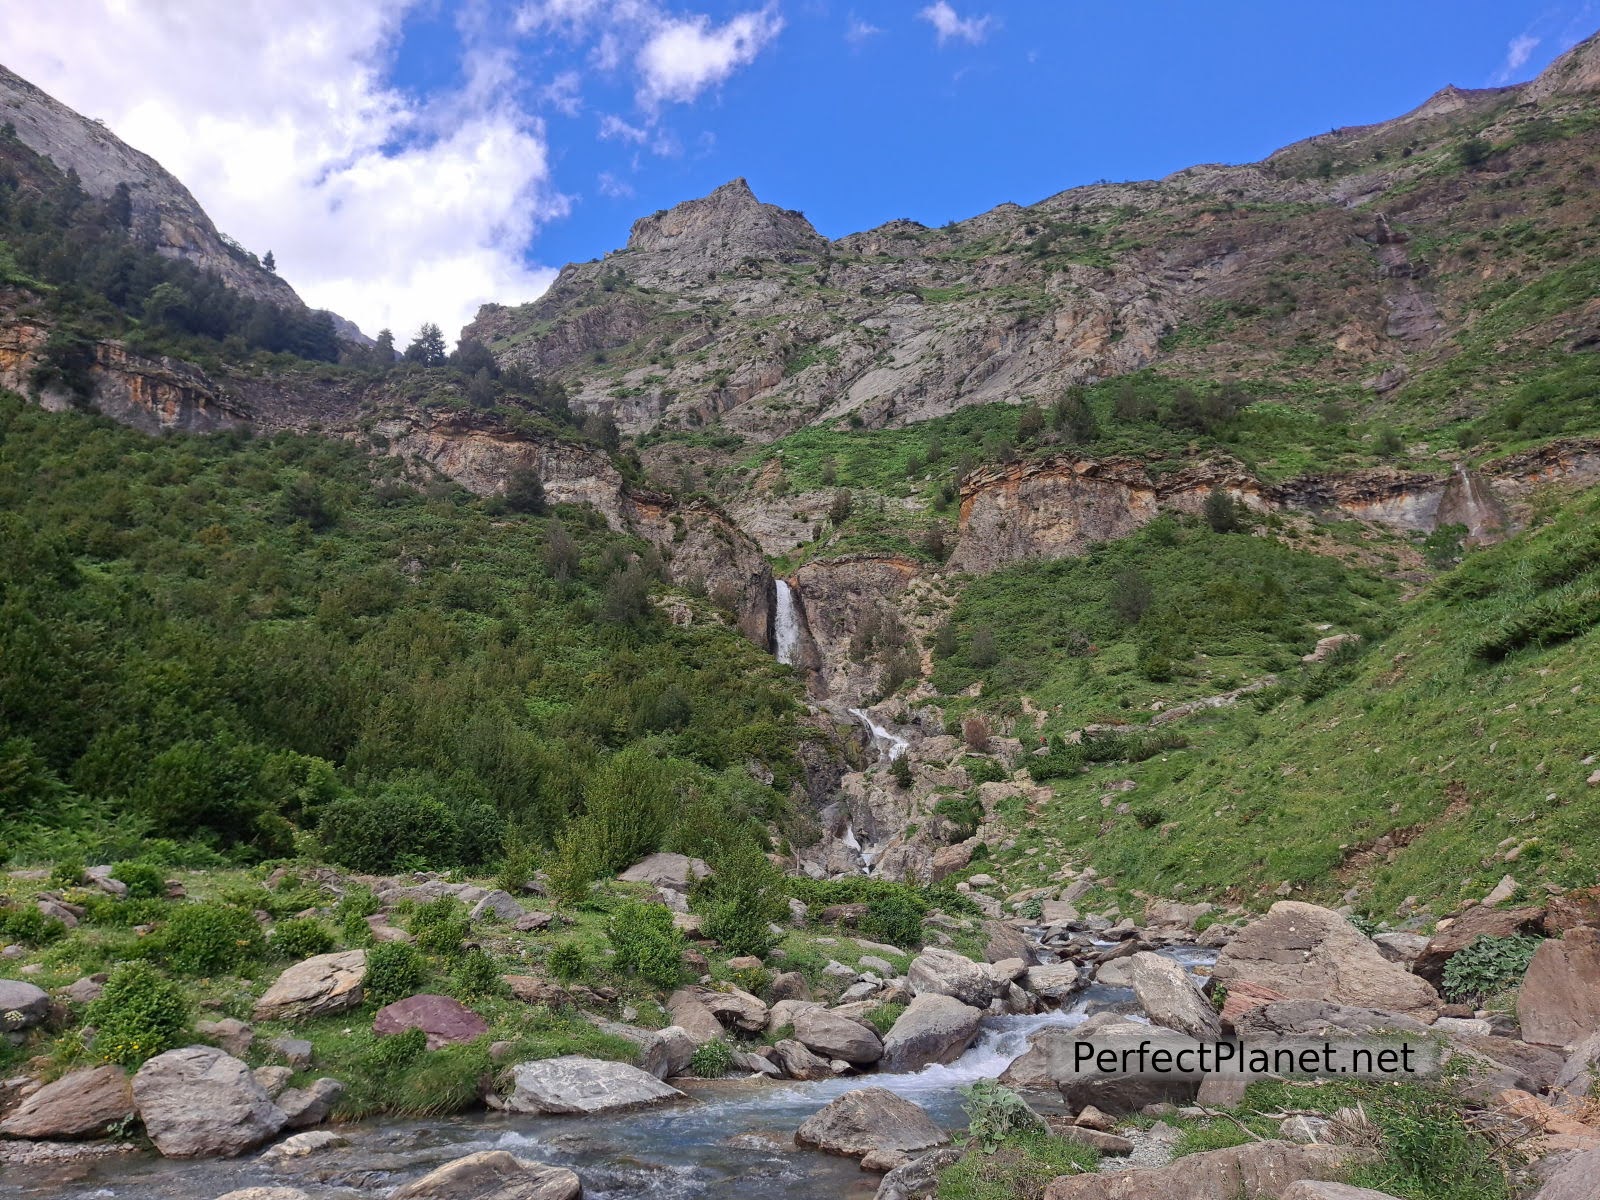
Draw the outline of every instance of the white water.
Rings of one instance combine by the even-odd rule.
[[[787,665],[794,665],[800,640],[800,626],[793,591],[786,581],[778,578],[775,582],[776,597],[774,631],[774,650],[777,661]]]
[[[870,715],[860,708],[850,708],[848,712],[865,726],[878,750],[881,761],[892,763],[905,753],[909,745],[908,740],[892,732],[875,721]]]

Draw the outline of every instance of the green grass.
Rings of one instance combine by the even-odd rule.
[[[960,1161],[940,1175],[937,1194],[938,1200],[1039,1200],[1051,1180],[1062,1175],[1095,1169],[1100,1156],[1093,1149],[1042,1134],[1011,1137],[989,1155],[976,1147],[970,1148]]]

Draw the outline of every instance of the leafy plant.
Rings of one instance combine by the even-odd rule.
[[[84,1018],[94,1030],[92,1054],[101,1061],[132,1068],[180,1044],[189,1026],[189,1007],[183,991],[148,963],[137,961],[120,964],[111,974],[98,998],[89,1005]]]
[[[1443,991],[1447,998],[1456,1002],[1485,998],[1519,982],[1542,941],[1539,937],[1518,935],[1497,938],[1483,935],[1452,955],[1445,965],[1443,973]]]
[[[969,1136],[988,1154],[994,1153],[1003,1142],[1020,1135],[1048,1132],[1048,1126],[1018,1093],[1001,1085],[996,1081],[984,1079],[960,1089],[965,1098],[964,1107],[969,1119]]]
[[[234,906],[209,902],[181,904],[172,910],[164,923],[148,940],[151,954],[176,973],[193,976],[206,976],[234,971],[259,963],[265,957],[266,945],[260,926],[252,912]]]
[[[366,974],[363,986],[365,999],[375,1006],[380,1007],[417,993],[425,984],[427,977],[427,967],[422,955],[413,944],[401,942],[379,944],[366,952]]]
[[[141,860],[115,864],[111,877],[127,885],[127,899],[156,899],[165,896],[165,874],[153,864]]]
[[[290,918],[277,923],[273,929],[269,941],[270,948],[277,957],[289,960],[299,960],[330,952],[336,946],[332,932],[322,922],[312,918]]]
[[[464,944],[470,935],[470,921],[466,908],[453,896],[440,896],[423,904],[412,914],[409,925],[418,949],[452,959],[462,952]]]
[[[707,1079],[720,1079],[731,1073],[735,1065],[736,1050],[726,1039],[719,1037],[705,1043],[697,1048],[690,1060],[690,1069],[697,1077]]]
[[[621,905],[607,923],[607,933],[615,950],[614,964],[619,970],[638,975],[653,986],[667,988],[676,986],[683,978],[683,937],[673,924],[671,912],[665,905],[630,902]]]
[[[564,982],[573,982],[584,977],[588,969],[588,964],[581,946],[571,940],[554,945],[546,955],[545,966],[554,977]]]

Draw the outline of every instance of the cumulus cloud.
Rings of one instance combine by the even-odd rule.
[[[334,309],[372,332],[387,325],[404,342],[424,320],[457,330],[484,300],[525,300],[544,290],[554,272],[527,264],[524,253],[539,225],[566,212],[569,202],[552,186],[544,127],[504,99],[517,64],[502,48],[468,48],[461,89],[419,101],[389,88],[384,76],[410,0],[236,0],[223,12],[198,3],[125,4],[110,0],[56,0],[15,10],[7,20],[6,65],[154,157],[186,184],[221,228],[258,253],[273,250],[280,271],[312,305]],[[550,0],[575,15],[584,0]]]
[[[640,76],[639,99],[644,107],[654,107],[665,101],[690,103],[708,88],[721,84],[739,67],[749,64],[783,29],[783,20],[770,5],[762,10],[738,14],[719,27],[704,15],[662,20],[637,54],[636,63]]]
[[[1506,57],[1496,76],[1499,82],[1509,82],[1517,78],[1518,74],[1528,62],[1533,52],[1542,41],[1539,37],[1524,33],[1514,38],[1508,43]]]
[[[922,9],[918,14],[919,18],[928,22],[934,27],[940,46],[953,39],[977,45],[986,39],[994,18],[988,16],[962,18],[946,0],[938,1]]]

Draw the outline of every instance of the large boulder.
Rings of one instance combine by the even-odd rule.
[[[913,995],[934,994],[949,996],[974,1007],[985,1008],[991,1000],[1004,992],[1004,987],[986,967],[954,952],[940,948],[927,948],[913,960],[907,974],[907,981]]]
[[[1341,1005],[1322,1000],[1300,999],[1278,1001],[1251,1007],[1233,1021],[1235,1030],[1243,1041],[1267,1042],[1293,1037],[1341,1038],[1366,1036],[1379,1033],[1424,1034],[1429,1027],[1411,1016],[1369,1008]]]
[[[680,1027],[699,1045],[724,1037],[725,1033],[722,1025],[702,1000],[699,992],[689,989],[680,989],[670,995],[667,1002],[667,1008],[674,1024]]]
[[[1005,921],[991,919],[983,922],[982,929],[986,939],[985,948],[985,957],[988,962],[995,963],[1011,959],[1020,959],[1028,966],[1036,965],[1038,961],[1034,948],[1025,935],[1019,929]]]
[[[795,1133],[796,1144],[847,1157],[860,1158],[871,1156],[878,1162],[889,1156],[910,1155],[944,1145],[949,1137],[920,1106],[884,1088],[869,1087],[848,1092],[808,1118]]]
[[[34,984],[18,980],[0,979],[0,1033],[9,1033],[26,1029],[43,1021],[49,1015],[50,1003],[48,994]]]
[[[682,1097],[682,1093],[646,1071],[628,1064],[570,1055],[519,1064],[512,1071],[514,1089],[505,1104],[513,1112],[557,1114],[588,1114],[627,1110]]]
[[[953,1062],[963,1054],[977,1035],[984,1011],[951,997],[935,993],[926,993],[915,997],[905,1011],[901,1013],[885,1037],[879,1067],[882,1071],[900,1073],[914,1071],[933,1063],[947,1064]]]
[[[1542,1186],[1529,1200],[1594,1200],[1596,1180],[1600,1178],[1600,1149],[1560,1157],[1553,1169],[1544,1175]]]
[[[1213,969],[1213,978],[1227,986],[1239,979],[1273,988],[1292,998],[1312,998],[1406,1014],[1430,1022],[1438,1012],[1439,998],[1433,986],[1383,957],[1375,945],[1336,911],[1297,901],[1278,901],[1263,918],[1248,923],[1221,953]]]
[[[1559,1068],[1551,1086],[1551,1091],[1558,1105],[1564,1108],[1583,1107],[1590,1098],[1600,1094],[1600,1034],[1594,1034],[1578,1042]]]
[[[618,877],[621,881],[646,884],[680,893],[687,893],[692,880],[709,877],[712,871],[704,861],[679,854],[661,852],[650,855],[621,873]]]
[[[768,1007],[766,1003],[751,994],[731,985],[726,985],[722,990],[698,989],[696,993],[702,1005],[722,1024],[746,1033],[758,1033],[766,1028],[768,1020]]]
[[[304,1088],[285,1089],[274,1099],[286,1116],[285,1128],[303,1129],[318,1125],[328,1120],[344,1092],[344,1086],[339,1080],[323,1076]]]
[[[873,1200],[929,1200],[937,1194],[940,1173],[961,1161],[963,1151],[952,1146],[930,1151],[901,1166],[895,1168],[884,1176]]]
[[[1518,993],[1517,1012],[1524,1041],[1551,1046],[1567,1046],[1600,1031],[1600,929],[1581,927],[1569,930],[1560,940],[1550,939],[1541,944],[1530,963]]]
[[[774,1060],[788,1078],[799,1080],[818,1080],[831,1078],[836,1074],[829,1060],[819,1056],[795,1039],[781,1039],[773,1045]]]
[[[1274,1141],[1248,1143],[1220,1150],[1189,1155],[1163,1168],[1059,1176],[1045,1189],[1044,1200],[1277,1200],[1295,1180],[1335,1180],[1346,1174],[1362,1155],[1350,1147],[1321,1144],[1303,1145]]]
[[[357,949],[315,956],[287,968],[255,1004],[254,1015],[256,1020],[294,1020],[339,1013],[359,1006],[363,998],[362,988],[366,972],[366,952]]]
[[[514,924],[530,914],[507,892],[497,889],[489,892],[472,907],[469,913],[469,919],[476,921],[491,917],[509,924]],[[548,924],[548,914],[544,923]]]
[[[1412,972],[1426,979],[1437,988],[1442,986],[1444,968],[1451,957],[1481,936],[1497,938],[1518,935],[1542,933],[1543,908],[1536,906],[1502,909],[1479,906],[1467,910],[1433,935],[1411,964]]]
[[[579,1177],[572,1171],[516,1157],[504,1149],[478,1152],[445,1164],[424,1176],[389,1193],[388,1200],[578,1200],[582,1192]]]
[[[1222,1033],[1220,1017],[1209,1001],[1203,997],[1183,967],[1171,959],[1149,951],[1140,951],[1127,960],[1130,982],[1141,1007],[1154,1024],[1181,1032],[1202,1041],[1215,1042],[1221,1039]]]
[[[470,1042],[488,1032],[487,1022],[460,1002],[450,997],[431,994],[420,994],[391,1003],[378,1010],[373,1020],[373,1031],[381,1036],[395,1034],[418,1028],[425,1033],[427,1049],[433,1050],[447,1044]]]
[[[132,1091],[135,1109],[160,1154],[168,1158],[232,1157],[266,1142],[283,1129],[287,1118],[251,1073],[246,1064],[214,1047],[195,1046],[166,1052],[147,1061],[134,1076]]]
[[[34,1092],[0,1125],[0,1131],[12,1136],[31,1139],[68,1140],[101,1136],[134,1114],[134,1106],[130,1081],[123,1068],[113,1065],[103,1065],[72,1072]]]
[[[1062,1003],[1083,986],[1078,966],[1069,960],[1055,964],[1030,967],[1022,977],[1021,984],[1027,991],[1047,1000]]]
[[[1147,1039],[1153,1048],[1174,1052],[1195,1047],[1198,1042],[1175,1031],[1137,1022],[1104,1012],[1076,1027],[1052,1026],[1036,1032],[1029,1040],[1029,1050],[1014,1060],[1000,1077],[1000,1083],[1025,1091],[1058,1090],[1073,1112],[1091,1106],[1113,1115],[1132,1113],[1152,1103],[1190,1103],[1196,1096],[1202,1076],[1176,1074],[1105,1073],[1078,1069],[1076,1046],[1079,1041],[1089,1041],[1098,1049],[1135,1049]]]
[[[808,1008],[796,1012],[793,1019],[794,1038],[816,1054],[828,1059],[839,1059],[854,1065],[864,1065],[877,1062],[884,1056],[884,1045],[876,1031],[854,1020],[822,1008]]]
[[[587,1013],[585,1018],[606,1034],[632,1042],[638,1049],[638,1065],[658,1079],[664,1080],[681,1074],[688,1068],[698,1044],[679,1026],[669,1026],[657,1031],[609,1020]]]

